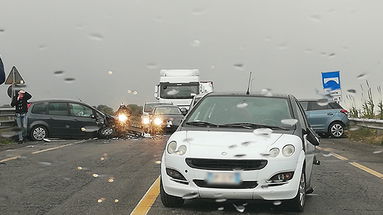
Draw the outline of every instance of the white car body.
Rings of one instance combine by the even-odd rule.
[[[221,198],[232,199],[252,199],[275,200],[283,200],[292,199],[298,194],[299,183],[305,160],[306,160],[306,178],[310,177],[311,173],[315,147],[306,141],[302,145],[302,139],[296,135],[279,133],[273,133],[269,135],[257,135],[251,132],[211,131],[176,131],[170,138],[167,144],[173,141],[177,141],[177,149],[180,145],[184,145],[188,148],[184,155],[175,154],[169,154],[166,149],[162,157],[161,170],[161,178],[164,191],[168,194],[177,197],[183,197],[191,193],[196,193],[198,198],[217,198],[218,194]],[[257,181],[256,187],[251,189],[236,189],[214,188],[199,187],[193,180],[206,180],[207,176],[209,172],[232,172],[234,171],[211,170],[192,168],[185,161],[186,158],[224,159],[243,160],[267,160],[266,166],[260,170],[239,171],[241,176],[241,181]],[[277,173],[294,171],[293,178],[282,185],[274,186],[267,181]],[[166,168],[170,168],[179,171],[186,179],[188,184],[178,182],[167,175]],[[295,147],[295,152],[289,157],[285,157],[282,153],[282,148],[289,143]],[[269,157],[269,150],[273,148],[280,148],[280,153],[275,157]],[[242,142],[248,142],[244,146]],[[305,145],[306,150],[302,149]]]

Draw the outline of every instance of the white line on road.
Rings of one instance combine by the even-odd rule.
[[[86,141],[87,140],[82,140],[80,141],[79,141],[72,143],[67,144],[55,147],[50,148],[37,151],[32,152],[31,154],[37,154],[45,152],[54,150],[62,148],[76,144],[82,143]]]
[[[7,162],[8,161],[17,159],[21,157],[22,156],[12,156],[14,157],[5,158],[7,159],[0,160],[0,164],[2,162]]]

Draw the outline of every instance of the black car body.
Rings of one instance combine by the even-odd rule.
[[[27,131],[32,140],[42,140],[47,137],[70,138],[83,138],[99,136],[107,136],[112,134],[112,130],[108,129],[110,125],[114,123],[115,119],[82,102],[67,100],[46,100],[42,101],[36,101],[31,104],[27,114]]]

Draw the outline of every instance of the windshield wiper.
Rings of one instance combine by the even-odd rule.
[[[184,124],[190,125],[204,127],[210,126],[219,127],[219,125],[213,123],[201,121],[190,121],[192,122],[187,122]]]
[[[268,125],[252,123],[244,122],[240,122],[242,123],[231,123],[219,125],[219,127],[224,127],[241,128],[251,129],[262,128],[280,129],[283,130],[290,130],[287,128],[276,126]]]

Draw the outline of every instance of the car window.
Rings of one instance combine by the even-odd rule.
[[[32,109],[32,113],[37,114],[46,114],[47,110],[47,103],[38,103],[34,104]]]
[[[341,105],[335,102],[331,102],[330,104],[329,102],[329,106],[332,108],[330,109],[343,109]]]
[[[67,103],[59,102],[52,102],[54,103],[49,103],[48,108],[48,114],[51,115],[68,116],[68,105]]]
[[[180,108],[174,107],[159,107],[155,109],[155,114],[157,115],[172,114],[179,115],[177,114],[182,114],[180,110],[178,109]]]
[[[308,109],[308,102],[306,101],[300,101],[299,103],[300,103],[302,107],[306,112]]]
[[[312,101],[308,102],[308,108],[307,110],[309,111],[320,110],[324,110],[333,109],[327,104],[328,105],[323,105],[323,106],[318,104],[317,101]]]
[[[202,100],[187,120],[187,122],[191,122],[202,121],[220,125],[234,123],[247,123],[260,124],[272,126],[284,126],[281,121],[284,119],[288,119],[292,118],[290,108],[287,98],[256,97],[234,96],[210,96]]]
[[[302,128],[302,129],[306,130],[307,128],[307,122],[303,108],[298,101],[295,101],[295,103],[297,110],[297,116],[300,124]]]
[[[93,114],[93,110],[90,108],[86,106],[80,104],[74,103],[70,103],[70,113],[72,116],[83,117],[91,117]]]

